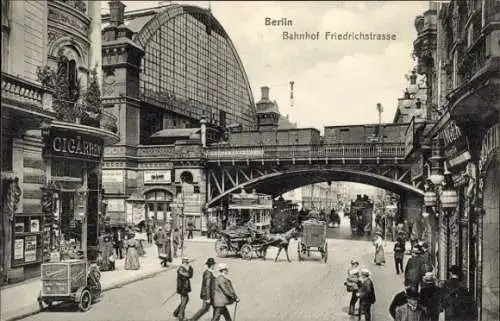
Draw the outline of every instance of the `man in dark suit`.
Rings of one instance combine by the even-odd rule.
[[[116,228],[113,237],[113,246],[116,252],[116,255],[118,259],[123,259],[122,249],[123,247],[124,234],[121,228]]]
[[[189,294],[191,291],[191,287],[190,280],[193,275],[193,268],[189,264],[189,259],[186,257],[182,257],[182,265],[178,268],[177,273],[177,292],[180,296],[181,300],[179,306],[175,310],[173,315],[181,321],[185,321],[185,310],[189,300]]]
[[[405,277],[404,286],[412,286],[418,289],[423,277],[425,273],[425,259],[422,255],[423,252],[420,246],[418,244],[413,247],[413,255],[408,261],[406,265],[404,273]]]
[[[189,321],[194,321],[199,320],[202,316],[208,312],[212,303],[213,297],[213,293],[215,285],[215,277],[214,273],[215,261],[213,258],[209,258],[206,262],[207,268],[203,274],[201,288],[201,292],[200,297],[202,301],[202,306],[194,315]]]
[[[230,321],[232,320],[229,312],[226,305],[230,305],[235,302],[239,302],[239,299],[235,293],[234,289],[231,282],[228,278],[228,267],[223,263],[218,265],[218,270],[220,274],[215,281],[215,285],[213,295],[213,299],[214,313],[212,321],[219,321],[221,316],[225,316],[224,317],[226,321]]]
[[[360,305],[359,318],[360,321],[363,314],[365,317],[364,321],[371,321],[371,306],[376,302],[375,296],[375,292],[372,280],[370,278],[370,272],[366,269],[361,269],[361,285],[358,294],[360,300],[359,307]]]

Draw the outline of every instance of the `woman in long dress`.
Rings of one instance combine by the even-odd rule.
[[[376,235],[374,242],[375,250],[374,264],[379,265],[385,264],[385,258],[383,244],[383,240],[380,232],[377,232]]]
[[[126,250],[125,267],[126,270],[139,270],[140,268],[139,256],[137,251],[137,247],[139,246],[138,242],[134,239],[134,234],[130,234],[126,236],[125,246]]]

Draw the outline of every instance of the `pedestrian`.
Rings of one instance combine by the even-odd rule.
[[[178,249],[180,248],[181,244],[181,240],[179,230],[178,228],[174,228],[174,230],[172,234],[173,253],[173,255],[174,259],[175,258],[177,257]]]
[[[168,267],[168,263],[172,261],[170,246],[170,242],[168,234],[160,227],[159,227],[157,232],[156,232],[154,236],[154,240],[158,250],[158,258],[159,256],[161,266],[166,267]]]
[[[404,304],[396,308],[394,321],[425,321],[423,311],[419,304],[419,294],[417,290],[413,287],[409,287],[406,292],[407,302]]]
[[[427,242],[423,242],[422,244],[421,242],[422,255],[421,253],[425,272],[433,272],[434,270],[434,266],[431,253],[430,253],[429,249],[429,245]]]
[[[152,219],[147,219],[146,223],[146,227],[147,241],[149,245],[151,245],[153,240],[153,224],[151,220]]]
[[[449,268],[449,279],[444,282],[442,292],[442,305],[441,310],[445,311],[445,320],[462,321],[471,321],[476,320],[476,305],[472,296],[466,287],[461,284],[462,273],[459,267],[454,265]]]
[[[423,258],[421,255],[422,252],[420,246],[416,245],[413,250],[412,256],[408,261],[405,268],[405,279],[404,283],[406,287],[410,285],[418,289],[423,277],[425,273],[424,269]]]
[[[129,233],[126,237],[125,246],[126,251],[125,266],[125,270],[138,270],[140,269],[140,265],[138,251],[137,252],[138,243],[135,239],[135,235],[133,233]]]
[[[116,228],[113,237],[113,246],[115,250],[117,258],[119,259],[123,259],[123,254],[122,252],[124,235],[122,229],[120,228]]]
[[[187,226],[188,235],[187,236],[188,239],[193,239],[193,231],[195,227],[193,222],[190,220],[189,219]]]
[[[405,247],[404,243],[402,239],[398,237],[396,242],[394,246],[394,257],[396,270],[396,274],[398,275],[404,271],[403,264],[405,252]]]
[[[351,297],[349,306],[349,310],[348,315],[355,315],[355,306],[358,299],[359,284],[360,280],[359,262],[353,259],[351,262],[351,266],[347,272],[347,279],[345,283],[344,283],[348,292],[351,292]]]
[[[394,297],[389,307],[389,312],[393,319],[397,318],[396,317],[396,309],[401,306],[405,305],[407,302],[407,292],[410,291],[418,292],[418,289],[415,288],[411,286],[407,286],[403,291],[397,293]]]
[[[381,265],[385,264],[385,259],[383,243],[382,234],[379,230],[376,234],[375,238],[373,243],[375,247],[375,251],[374,262],[377,265]]]
[[[370,278],[370,272],[366,269],[362,269],[361,272],[360,285],[358,294],[359,300],[359,316],[358,320],[361,321],[364,315],[364,321],[371,321],[371,307],[376,301],[375,291],[372,280]]]
[[[182,262],[177,271],[177,292],[180,296],[180,303],[173,313],[174,317],[178,318],[179,321],[185,321],[185,310],[189,300],[189,294],[191,291],[191,287],[190,280],[193,275],[193,268],[189,264],[189,260],[187,257],[183,257]]]
[[[428,272],[424,274],[422,286],[420,292],[420,301],[426,320],[431,321],[439,321],[440,303],[440,289],[437,287],[435,278],[433,272]]]
[[[219,263],[217,270],[219,271],[220,275],[216,278],[215,283],[213,295],[213,302],[214,312],[213,316],[212,321],[219,321],[222,315],[226,321],[232,321],[230,314],[226,306],[233,304],[234,302],[238,303],[239,299],[236,294],[232,285],[231,281],[228,277],[228,273],[229,273],[227,265],[223,263]]]
[[[189,321],[194,321],[198,320],[205,314],[209,311],[210,307],[213,302],[213,295],[215,284],[215,272],[214,268],[216,263],[213,258],[209,258],[206,262],[207,268],[204,272],[202,278],[201,290],[200,297],[202,301],[202,306],[193,316]]]

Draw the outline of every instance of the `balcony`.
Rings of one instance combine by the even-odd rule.
[[[4,106],[17,111],[19,115],[24,116],[27,114],[44,118],[54,118],[55,115],[52,109],[52,93],[47,89],[40,85],[24,79],[2,72],[2,99],[1,97],[2,107]]]
[[[349,159],[392,159],[396,158],[401,159],[404,157],[405,147],[403,143],[383,144],[369,144],[361,143],[359,144],[332,144],[320,146],[316,145],[293,145],[242,147],[221,147],[209,148],[206,152],[206,156],[209,161],[230,160],[258,160],[269,159],[274,160],[278,159],[282,160],[303,159],[330,159],[334,160]]]

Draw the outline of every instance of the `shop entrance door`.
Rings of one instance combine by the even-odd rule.
[[[171,222],[172,219],[171,214],[171,209],[170,205],[172,201],[173,197],[169,192],[162,190],[153,190],[145,194],[147,218],[151,219],[155,223],[155,227],[164,227],[167,222]]]

